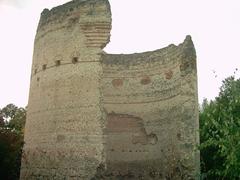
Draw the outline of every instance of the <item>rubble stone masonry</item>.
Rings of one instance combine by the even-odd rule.
[[[183,43],[177,45],[170,45],[162,49],[149,52],[130,54],[106,54],[103,49],[109,41],[111,28],[111,12],[109,2],[105,0],[75,0],[49,10],[45,8],[42,12],[35,39],[29,99],[26,125],[25,130],[25,143],[22,157],[21,174],[21,180],[37,179],[76,180],[81,179],[85,180],[150,179],[199,179],[199,152],[195,149],[199,142],[196,56],[195,49],[190,36],[187,36]]]

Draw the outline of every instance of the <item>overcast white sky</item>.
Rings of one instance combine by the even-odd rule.
[[[111,41],[104,50],[110,53],[130,53],[148,51],[162,48],[173,43],[177,45],[183,41],[186,35],[191,34],[197,52],[198,60],[199,103],[204,97],[211,99],[218,95],[218,90],[222,80],[228,76],[233,74],[236,68],[240,69],[240,8],[240,0],[129,0],[109,0],[111,5],[113,23],[111,35]],[[30,73],[34,38],[40,14],[43,8],[51,8],[69,1],[67,0],[0,0],[0,106],[1,108],[11,102],[19,106],[27,106],[30,81]],[[240,70],[236,73],[239,78]]]

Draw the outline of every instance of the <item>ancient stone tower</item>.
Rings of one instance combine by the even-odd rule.
[[[91,180],[106,179],[198,179],[199,167],[199,154],[195,149],[198,142],[198,112],[196,58],[195,50],[190,36],[186,37],[185,41],[177,46],[172,45],[156,51],[126,55],[105,54],[102,50],[110,40],[111,16],[110,6],[107,0],[75,0],[50,10],[46,9],[42,12],[35,39],[31,79],[31,83],[25,132],[25,144],[22,158],[21,179],[76,179]]]

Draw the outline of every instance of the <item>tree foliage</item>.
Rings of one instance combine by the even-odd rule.
[[[213,101],[209,102],[205,99],[200,110],[200,135],[201,143],[200,147],[201,155],[201,164],[202,174],[209,179],[240,179],[240,79],[236,79],[232,76],[223,81],[220,91],[219,96]]]
[[[10,104],[5,107],[1,109],[0,110],[0,179],[8,180],[12,180],[19,179],[20,168],[21,160],[21,156],[23,144],[23,133],[26,117],[26,110],[23,108],[19,108],[12,104]]]

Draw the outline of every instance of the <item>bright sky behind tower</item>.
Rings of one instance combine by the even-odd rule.
[[[240,48],[239,44],[240,40],[240,0],[137,0],[109,0],[111,5],[112,13],[112,21],[111,41],[104,50],[109,53],[129,53],[149,51],[162,48],[173,43],[177,45],[183,41],[186,35],[191,35],[197,52],[199,97],[199,103],[204,97],[211,99],[218,95],[219,87],[223,79],[233,74],[238,67],[237,78],[240,74]],[[27,106],[30,81],[30,75],[34,38],[41,11],[45,8],[51,8],[69,1],[67,0],[0,0],[0,88],[0,108],[11,102],[19,106]]]

